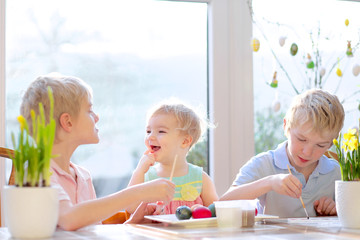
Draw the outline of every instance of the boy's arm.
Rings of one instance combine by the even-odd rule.
[[[222,196],[221,195],[220,200],[250,199],[255,199],[264,194],[270,191],[274,191],[280,194],[287,195],[298,199],[301,195],[302,186],[300,182],[295,176],[288,174],[277,174],[275,175],[271,175],[249,183],[236,186],[231,186],[227,192]]]
[[[170,201],[173,197],[175,190],[175,185],[170,181],[163,179],[157,179],[152,181],[127,188],[114,194],[102,198],[86,201],[75,205],[71,205],[70,201],[61,201],[60,204],[58,226],[67,231],[72,231],[91,224],[99,222],[109,217],[115,213],[134,203],[138,206],[142,201],[149,202],[153,202],[158,200],[165,201]]]
[[[203,172],[202,174],[203,182],[202,188],[201,197],[205,206],[209,206],[211,204],[215,201],[218,201],[219,198],[214,184],[210,177],[209,177],[207,173]]]

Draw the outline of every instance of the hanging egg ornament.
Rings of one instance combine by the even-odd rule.
[[[282,36],[279,38],[279,43],[281,47],[283,47],[285,43],[286,37]]]
[[[309,69],[313,69],[314,67],[314,63],[311,58],[310,54],[307,54],[307,57],[308,61],[306,63],[306,67]]]
[[[354,76],[358,76],[360,72],[360,66],[357,64],[355,64],[352,69],[352,72]]]
[[[272,108],[274,112],[278,112],[280,109],[281,105],[279,101],[277,100],[279,99],[275,99],[272,103]]]
[[[273,78],[270,84],[271,87],[273,88],[277,88],[278,86],[278,80],[276,79],[277,77],[277,71],[275,71],[273,75]]]
[[[349,24],[349,20],[347,18],[345,21],[345,25],[348,26]]]
[[[260,42],[257,38],[253,38],[252,41],[252,48],[254,52],[257,52],[259,50],[260,46]]]
[[[352,49],[351,45],[351,41],[347,41],[348,43],[347,44],[347,48],[346,55],[349,57],[353,57]]]
[[[326,74],[326,70],[323,66],[320,71],[320,76],[322,77]]]
[[[296,55],[298,51],[298,47],[296,43],[293,43],[291,46],[290,50],[290,54],[293,56],[295,56]]]
[[[336,71],[337,76],[342,77],[342,72],[340,68],[338,67]]]

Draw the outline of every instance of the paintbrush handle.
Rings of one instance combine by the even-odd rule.
[[[176,164],[178,155],[175,155],[175,158],[173,163],[172,170],[170,175],[170,179],[168,180],[172,181],[173,176]]]
[[[305,205],[303,201],[302,196],[299,197],[299,198],[302,204],[302,205],[307,217],[308,220],[309,218],[309,216],[306,209]],[[292,175],[289,165],[287,165],[288,170],[290,175]]]

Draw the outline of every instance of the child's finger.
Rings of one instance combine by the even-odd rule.
[[[323,208],[323,201],[319,201],[319,203],[316,209],[316,210],[321,216],[323,214],[323,210],[322,212]]]
[[[314,201],[313,205],[315,210],[316,208],[317,210],[318,203],[319,205],[319,200],[316,200],[317,201]]]
[[[293,194],[294,194],[293,197],[299,198],[301,195],[301,182],[299,187],[299,182],[297,178],[291,175],[289,177],[290,182],[289,180],[288,185],[288,187]]]
[[[335,206],[335,204],[332,199],[328,198],[324,201],[324,204],[323,211],[325,215],[330,215],[330,214],[332,210]]]
[[[336,215],[337,214],[336,207],[335,205],[332,210],[331,210],[329,215],[332,216]]]

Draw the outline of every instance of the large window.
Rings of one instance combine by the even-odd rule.
[[[175,97],[201,108],[206,115],[208,101],[207,68],[207,4],[179,2],[133,0],[129,1],[110,0],[102,1],[74,0],[46,1],[11,0],[6,2],[6,143],[11,146],[10,133],[17,128],[16,117],[19,113],[21,94],[38,75],[56,72],[80,77],[93,87],[94,95],[94,111],[99,114],[100,144],[81,146],[75,151],[72,160],[90,170],[98,197],[126,187],[133,170],[144,151],[145,121],[146,110],[152,105],[165,98]],[[189,160],[208,168],[207,139],[195,147],[189,155]]]
[[[16,0],[0,0],[0,145],[5,145],[5,128],[8,135],[16,125],[9,116],[5,125],[5,113],[18,108],[17,104],[5,106],[5,96],[8,101],[20,101],[20,91],[12,97],[5,95],[5,84],[9,92],[11,81],[17,81],[19,88],[24,88],[39,74],[56,70],[65,74],[78,75],[90,83],[95,91],[96,111],[104,111],[100,102],[121,101],[121,94],[126,93],[124,88],[120,89],[115,98],[97,94],[98,89],[106,82],[123,81],[122,87],[134,80],[135,90],[144,89],[141,93],[130,90],[133,96],[125,104],[132,101],[143,110],[136,116],[134,109],[126,108],[126,119],[132,117],[139,131],[143,131],[144,121],[136,118],[144,117],[146,105],[157,101],[158,96],[148,102],[140,101],[148,91],[170,95],[164,86],[172,84],[172,90],[194,105],[207,106],[209,117],[217,127],[209,132],[209,173],[214,181],[219,195],[223,194],[231,184],[239,168],[254,154],[253,125],[252,53],[248,46],[252,31],[252,26],[246,1],[232,0],[209,0],[135,1],[140,4],[132,10],[135,17],[137,10],[145,15],[152,14],[139,25],[135,25],[137,18],[123,20],[125,28],[117,30],[123,23],[105,17],[111,23],[100,26],[103,20],[99,17],[103,11],[118,14],[123,10],[109,7],[109,1],[86,1],[82,6],[78,0],[72,1],[69,7],[60,7],[70,3],[66,1],[43,1],[38,8],[41,16],[36,20],[39,28],[34,29],[34,15],[25,12],[14,17],[9,16],[9,10],[23,11],[24,7]],[[132,29],[126,33],[132,35],[131,42],[136,42],[141,56],[130,55],[128,51],[121,56],[128,57],[127,61],[118,60],[114,63],[114,55],[119,54],[119,49],[111,53],[109,49],[115,46],[108,41],[103,46],[93,45],[94,41],[105,41],[111,32],[115,31],[120,34],[124,29]],[[101,145],[91,146],[86,150],[80,147],[79,152],[88,152],[94,155],[100,153],[96,162],[100,168],[107,157],[122,159],[119,155],[124,141],[135,141],[140,154],[143,149],[143,134],[136,140],[132,138],[123,140],[116,145],[119,149],[114,156],[105,156],[106,149],[102,149]],[[126,132],[130,126],[116,118],[112,119],[112,127],[105,124],[106,113],[102,115],[99,124],[101,131],[101,141],[107,141],[104,135],[109,129]],[[172,13],[163,10],[156,15],[148,2],[156,2],[157,6],[176,6],[176,11]],[[153,40],[157,33],[165,34],[167,31],[170,35],[172,47]],[[9,31],[16,31],[15,38],[25,39],[22,46],[9,45]],[[208,77],[208,104],[203,102],[207,91],[194,83],[202,80],[204,75]],[[192,61],[188,65],[183,58],[190,55],[188,48],[183,48],[190,40],[195,49]],[[149,26],[151,30],[147,36],[152,36],[144,42],[153,44],[141,45],[139,41],[147,35],[139,28],[144,25]],[[70,23],[63,20],[64,12],[70,13],[76,11],[76,19]],[[17,28],[11,29],[5,28],[5,12],[7,21],[17,21]],[[4,185],[4,161],[0,161],[0,186]],[[165,54],[182,51],[181,57],[171,57],[171,61],[165,61]],[[205,18],[206,28],[195,32],[191,31]],[[23,4],[34,9],[39,0],[23,1]],[[207,45],[207,63],[203,63],[199,57]],[[135,67],[136,60],[150,63],[151,67]],[[46,6],[60,10],[52,17],[46,10]],[[21,71],[10,67],[10,61],[21,63]],[[97,9],[92,9],[89,21],[88,10],[93,2],[97,2]],[[61,62],[58,70],[51,68],[54,59]],[[176,69],[167,72],[175,58],[178,60]],[[37,62],[37,55],[47,56],[49,61]],[[64,61],[64,57],[78,52],[78,57]],[[132,69],[130,78],[125,78],[125,67]],[[102,36],[91,29],[103,29],[107,34]],[[149,60],[149,51],[158,55],[155,60]],[[30,48],[34,51],[17,52],[20,47]],[[159,30],[166,22],[170,22],[172,27]],[[84,49],[91,49],[91,58],[85,56]],[[175,85],[180,78],[188,87],[183,91],[184,84]],[[75,21],[81,21],[85,30],[75,25]],[[33,67],[29,67],[24,59],[31,59],[30,63],[34,61]],[[49,26],[58,25],[53,33],[49,32]],[[87,44],[80,44],[80,39],[85,35]],[[106,93],[112,93],[114,85],[109,85]],[[151,25],[153,19],[157,19],[157,15],[164,17]],[[30,18],[30,22],[19,21],[25,16]],[[113,71],[97,71],[100,66]],[[23,31],[19,30],[22,24],[30,28]],[[114,1],[115,3],[134,2],[133,0]],[[38,35],[37,39],[29,38],[29,33]],[[5,45],[7,50],[7,65],[5,69]],[[169,50],[165,53],[158,50],[159,46]],[[162,85],[158,82],[165,77],[167,82]],[[121,165],[118,173],[122,173],[126,166]],[[124,46],[121,37],[119,41],[119,48]],[[112,77],[121,72],[121,79]],[[63,32],[64,26],[68,26],[69,32]],[[183,37],[188,40],[184,42],[177,40]],[[162,72],[154,73],[161,66]],[[15,55],[10,58],[10,49]],[[61,41],[62,48],[56,48]],[[100,49],[107,54],[99,54]],[[29,73],[29,77],[23,77],[25,73]],[[151,91],[141,83],[151,87]],[[125,186],[128,182],[120,180]],[[86,71],[81,68],[88,65]],[[191,94],[196,88],[196,95]],[[202,37],[206,38],[204,46]],[[134,153],[131,159],[137,158]],[[181,32],[187,36],[179,36]],[[178,20],[182,24],[175,24]],[[188,68],[184,66],[194,64]],[[196,45],[201,41],[201,46]],[[118,113],[125,115],[123,111]],[[192,18],[196,14],[196,19]],[[70,39],[73,43],[69,44]]]
[[[253,55],[254,83],[255,139],[256,153],[272,149],[285,138],[282,126],[282,120],[293,96],[309,88],[321,88],[336,94],[342,102],[346,113],[344,131],[351,127],[358,126],[360,97],[360,82],[359,77],[360,65],[358,49],[360,45],[360,19],[359,15],[360,3],[352,1],[326,1],[318,0],[314,1],[260,0],[252,0],[252,8],[248,9],[253,12],[253,38],[255,43],[260,43],[260,47]],[[277,87],[274,81],[277,80]]]

